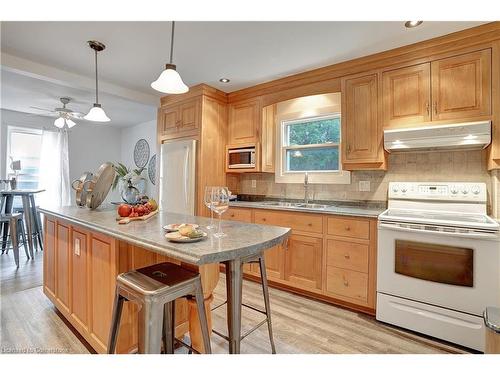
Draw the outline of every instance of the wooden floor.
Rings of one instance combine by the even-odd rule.
[[[275,342],[278,353],[465,353],[463,349],[459,348],[377,322],[373,317],[271,288],[270,294]],[[0,343],[0,352],[81,353],[89,353],[90,348],[68,325],[42,292],[42,253],[38,252],[33,262],[21,257],[20,268],[15,268],[12,252],[0,256],[0,315],[1,320]],[[242,341],[241,353],[270,353],[266,324]],[[254,306],[263,306],[260,285],[246,280],[243,288],[244,302]],[[243,307],[243,332],[262,319],[262,315]],[[225,334],[225,307],[214,310],[214,327]],[[227,353],[227,343],[220,337],[212,335],[212,348],[214,353]],[[225,300],[225,280],[223,276],[215,292],[215,306]]]

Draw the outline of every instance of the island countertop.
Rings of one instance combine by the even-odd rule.
[[[204,217],[178,214],[161,211],[156,215],[144,221],[133,221],[127,224],[118,224],[116,219],[117,215],[115,207],[107,206],[93,210],[72,206],[39,208],[41,212],[82,227],[102,233],[147,249],[160,254],[193,264],[201,264],[216,263],[252,255],[283,242],[291,232],[290,228],[222,220],[222,231],[228,235],[220,239],[213,236],[214,231],[210,231],[205,228],[211,221]],[[176,243],[168,241],[164,236],[166,231],[161,227],[174,223],[192,223],[200,225],[209,235],[205,240],[191,243]]]

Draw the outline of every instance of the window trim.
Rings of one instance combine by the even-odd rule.
[[[295,123],[300,123],[306,121],[310,121],[326,119],[339,118],[341,123],[342,117],[340,112],[331,112],[329,113],[319,114],[311,116],[307,116],[296,118],[283,118],[278,121],[277,132],[278,138],[276,144],[277,149],[276,156],[276,165],[275,182],[280,183],[303,183],[304,177],[306,171],[288,171],[286,167],[287,161],[286,154],[287,150],[300,149],[306,149],[335,147],[338,149],[339,161],[339,170],[334,170],[316,171],[312,170],[307,172],[309,177],[309,183],[346,184],[350,184],[350,172],[342,170],[341,154],[342,150],[341,144],[342,126],[340,129],[340,138],[339,142],[308,145],[288,145],[289,126]]]
[[[37,128],[28,127],[12,126],[8,125],[7,128],[6,151],[5,158],[5,172],[6,176],[14,176],[13,172],[10,168],[11,163],[10,159],[11,153],[11,147],[12,141],[11,139],[12,133],[19,133],[33,135],[37,135],[41,136],[44,130]],[[24,173],[19,175],[25,175]]]

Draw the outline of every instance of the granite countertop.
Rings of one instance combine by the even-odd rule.
[[[322,208],[301,208],[290,205],[279,205],[277,200],[265,200],[263,201],[231,201],[229,206],[236,207],[240,207],[288,211],[316,213],[337,215],[365,217],[377,218],[379,214],[386,210],[386,206],[385,202],[376,202],[372,203],[351,201],[341,202],[313,202],[326,205],[328,207]],[[291,202],[294,203],[302,203],[300,202]]]
[[[211,220],[203,217],[170,213],[161,211],[156,215],[145,221],[133,221],[127,224],[118,224],[116,218],[116,207],[107,206],[93,210],[71,206],[53,208],[41,208],[40,211],[88,229],[102,233],[164,255],[193,264],[202,264],[215,263],[254,255],[283,242],[290,233],[290,228],[253,224],[222,220],[222,231],[228,235],[220,239],[213,236],[214,231],[210,231],[205,228]],[[165,232],[162,227],[174,223],[194,223],[200,225],[208,234],[208,239],[191,243],[176,243],[168,241],[164,236]]]

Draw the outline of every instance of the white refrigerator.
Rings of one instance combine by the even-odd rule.
[[[161,144],[160,154],[160,183],[159,188],[160,210],[176,213],[194,215],[195,211],[196,144],[196,140],[181,140]]]

